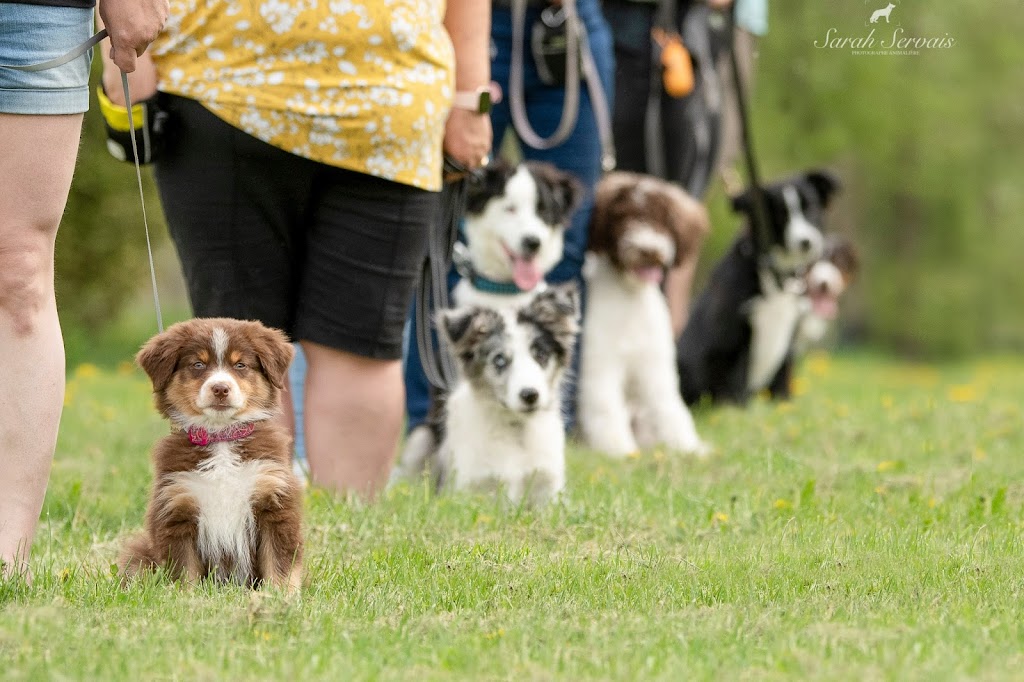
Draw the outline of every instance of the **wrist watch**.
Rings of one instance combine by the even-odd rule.
[[[484,115],[490,113],[492,105],[492,93],[491,86],[485,85],[469,91],[457,91],[454,96],[453,103],[453,107],[471,111],[478,114]]]

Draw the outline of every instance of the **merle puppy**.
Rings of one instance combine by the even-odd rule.
[[[750,190],[733,199],[733,209],[747,216],[747,226],[712,272],[709,283],[696,301],[689,320],[676,348],[681,390],[684,400],[691,405],[706,397],[715,402],[745,403],[751,395],[767,388],[774,399],[789,398],[794,337],[805,306],[804,273],[822,255],[823,239],[821,228],[825,210],[839,187],[839,180],[828,171],[814,170],[763,187],[768,243],[759,247],[751,226],[755,207]]]

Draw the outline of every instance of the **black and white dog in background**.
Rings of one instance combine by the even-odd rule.
[[[460,251],[459,268],[464,278],[456,285],[453,295],[455,306],[482,305],[500,308],[522,305],[544,288],[546,274],[563,258],[564,232],[584,193],[583,185],[573,176],[548,163],[529,161],[513,165],[499,159],[485,168],[481,177],[472,181],[468,187],[464,225],[465,246]]]
[[[805,275],[807,268],[821,257],[824,241],[821,228],[825,211],[839,187],[838,179],[828,171],[814,170],[763,187],[763,194],[769,243],[765,252],[759,252],[751,221],[755,209],[750,190],[733,199],[733,209],[746,215],[748,225],[714,269],[708,283],[693,307],[690,318],[676,347],[681,391],[686,402],[692,404],[706,397],[714,401],[744,403],[755,393],[767,388],[774,398],[789,398],[793,347],[799,322],[807,309]]]

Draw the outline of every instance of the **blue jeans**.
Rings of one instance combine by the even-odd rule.
[[[0,64],[15,65],[29,65],[47,61],[62,55],[84,42],[92,35],[93,21],[93,10],[77,8],[0,2]],[[89,75],[92,56],[91,51],[59,67],[31,72],[0,68],[0,113],[52,115],[84,113],[89,107]]]
[[[579,178],[587,189],[587,196],[576,213],[566,233],[563,259],[546,278],[548,282],[559,283],[575,281],[583,285],[581,273],[588,237],[588,229],[593,203],[593,189],[602,173],[600,139],[589,93],[585,85],[581,83],[579,116],[574,131],[563,144],[551,150],[537,150],[521,145],[524,159],[549,162]],[[546,138],[557,128],[564,104],[564,88],[547,86],[540,79],[530,53],[529,42],[530,28],[540,15],[539,8],[531,7],[527,10],[524,61],[524,93],[529,120],[538,134]],[[492,64],[492,79],[499,83],[506,97],[490,112],[495,144],[500,144],[511,122],[507,93],[511,60],[512,36],[511,14],[509,9],[493,7],[492,38],[496,51]],[[578,12],[586,27],[590,45],[606,95],[611,105],[614,83],[614,63],[611,33],[602,15],[598,0],[578,0]],[[407,428],[411,429],[423,422],[429,407],[429,385],[423,371],[415,339],[407,344],[404,368],[406,392]],[[569,399],[567,403],[570,425],[574,419],[575,388],[567,385]],[[458,280],[453,272],[448,279],[451,286]]]

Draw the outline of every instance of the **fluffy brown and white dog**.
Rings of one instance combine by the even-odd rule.
[[[708,229],[708,216],[702,205],[675,185],[650,176],[621,172],[608,174],[598,185],[590,230],[590,244],[586,269],[587,295],[583,331],[579,385],[579,424],[588,446],[611,455],[622,456],[657,443],[677,451],[703,455],[708,449],[698,436],[692,417],[680,396],[675,357],[675,344],[669,309],[660,285],[669,269],[678,264],[689,250],[697,247]]]
[[[171,433],[156,444],[153,451],[154,479],[144,531],[131,539],[123,549],[119,563],[123,579],[163,566],[172,577],[194,582],[206,577],[255,587],[265,583],[291,590],[300,587],[302,559],[302,488],[290,465],[290,436],[271,419],[280,411],[280,395],[294,350],[283,333],[256,322],[214,317],[177,323],[150,340],[137,355],[137,361],[152,380],[156,409],[171,422]]]
[[[796,355],[802,354],[824,339],[830,325],[838,315],[840,298],[856,278],[860,267],[860,259],[856,248],[852,242],[844,237],[833,234],[825,237],[822,256],[809,269],[804,278],[808,308],[798,324],[794,348]]]

